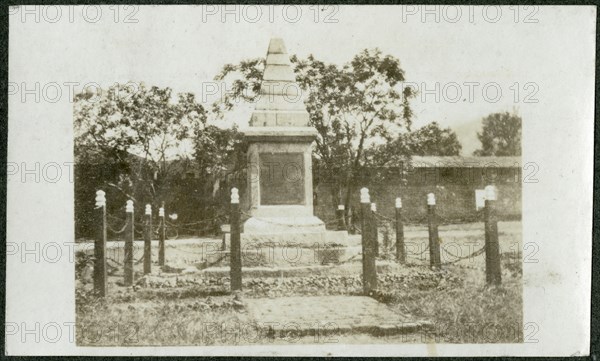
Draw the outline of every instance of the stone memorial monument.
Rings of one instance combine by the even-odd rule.
[[[313,215],[312,159],[312,145],[317,136],[317,130],[309,125],[309,115],[305,107],[283,40],[279,38],[273,38],[269,45],[259,99],[252,114],[248,129],[243,130],[248,144],[248,179],[246,199],[251,217],[243,225],[243,238],[253,240],[308,242],[329,242],[344,243],[348,232],[327,232],[323,221]]]

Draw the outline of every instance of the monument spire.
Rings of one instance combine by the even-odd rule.
[[[275,126],[294,127],[307,127],[309,116],[303,101],[300,88],[296,81],[296,77],[294,72],[284,43],[281,38],[272,38],[269,44],[260,92],[260,96],[257,102],[250,121],[250,126],[261,127],[271,127]]]

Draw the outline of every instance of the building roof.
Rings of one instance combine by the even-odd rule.
[[[483,157],[469,156],[465,157],[461,156],[413,156],[411,160],[412,166],[418,168],[430,168],[434,167],[457,168],[482,168],[487,167],[510,168],[521,168],[521,156],[495,156]]]

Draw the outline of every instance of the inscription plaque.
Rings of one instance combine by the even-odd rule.
[[[305,204],[305,188],[304,179],[305,175],[304,166],[304,157],[303,153],[259,153],[260,177],[260,205],[300,205]]]

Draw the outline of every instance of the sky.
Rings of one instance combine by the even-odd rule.
[[[244,59],[265,56],[270,37],[282,37],[289,53],[304,57],[311,53],[320,60],[342,65],[363,49],[376,47],[400,60],[408,81],[422,93],[411,103],[415,114],[414,128],[435,121],[456,131],[463,146],[463,155],[469,155],[480,146],[476,136],[482,118],[494,112],[518,112],[525,122],[532,121],[548,89],[539,86],[550,77],[556,77],[556,66],[561,57],[561,39],[569,38],[562,28],[553,26],[570,13],[567,8],[528,7],[378,6],[207,6],[62,7],[60,19],[53,23],[44,20],[55,16],[57,10],[46,8],[39,13],[40,21],[22,28],[29,32],[25,38],[32,43],[14,50],[11,55],[18,58],[20,49],[36,49],[41,56],[60,52],[64,56],[52,58],[54,67],[66,67],[72,81],[97,83],[104,87],[117,83],[138,82],[172,88],[176,92],[194,92],[200,100],[213,100],[208,90],[214,89],[213,79],[223,65]],[[236,123],[243,127],[249,120],[251,108],[237,110],[227,117],[225,124]],[[36,16],[14,10],[10,21],[28,20]]]

